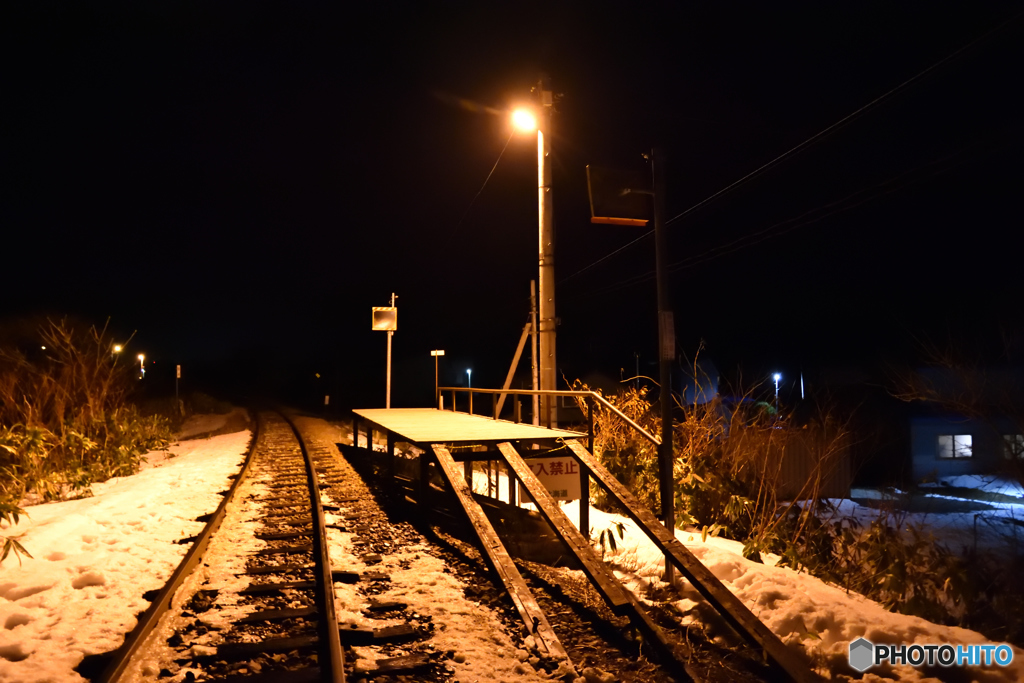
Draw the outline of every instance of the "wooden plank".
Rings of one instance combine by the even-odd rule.
[[[568,656],[511,558],[505,549],[493,527],[480,506],[474,498],[465,478],[444,446],[434,444],[433,448],[441,473],[454,493],[475,531],[489,563],[504,585],[528,631],[534,635],[539,650],[548,657],[568,661]]]
[[[498,443],[498,449],[500,454],[534,501],[542,515],[579,561],[583,570],[615,614],[625,614],[630,608],[630,601],[626,591],[614,577],[605,563],[598,558],[587,541],[560,509],[559,505],[526,464],[510,443]]]
[[[295,618],[304,618],[313,617],[317,614],[315,608],[294,608],[275,610],[265,610],[247,615],[238,620],[239,623],[250,623],[269,622]]]
[[[820,681],[820,677],[772,632],[709,570],[647,509],[578,441],[570,440],[566,443],[585,470],[601,484],[626,510],[628,515],[651,539],[693,585],[738,633],[756,647],[762,648],[768,658],[784,671],[792,680],[801,682]]]
[[[690,648],[682,641],[675,645],[671,643],[665,633],[653,620],[633,594],[622,586],[601,559],[597,557],[589,544],[561,510],[557,503],[509,443],[500,443],[498,447],[500,453],[531,495],[540,512],[579,560],[584,571],[615,613],[628,616],[631,622],[643,635],[645,640],[680,680],[698,680],[688,663],[691,658]]]
[[[373,662],[357,661],[354,671],[355,675],[369,675],[374,676],[388,674],[394,674],[411,673],[430,666],[432,661],[425,655],[419,653],[386,659],[380,659]]]

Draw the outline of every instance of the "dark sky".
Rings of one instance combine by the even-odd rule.
[[[610,3],[368,3],[358,11],[340,3],[37,3],[4,10],[0,214],[4,236],[4,318],[35,313],[71,314],[137,333],[132,347],[166,363],[235,365],[258,377],[281,360],[305,377],[321,371],[329,390],[355,404],[382,403],[385,335],[370,330],[370,310],[398,293],[399,329],[395,336],[395,400],[412,405],[430,399],[431,348],[444,348],[450,382],[474,367],[474,386],[499,386],[528,312],[529,279],[536,276],[536,142],[511,134],[507,116],[488,113],[526,100],[541,71],[549,73],[559,100],[553,141],[559,365],[570,380],[597,371],[616,378],[620,368],[655,356],[654,243],[649,237],[580,273],[644,231],[589,224],[584,165],[644,168],[641,153],[658,144],[668,154],[668,210],[675,216],[963,48],[967,49],[799,153],[671,224],[669,263],[680,353],[692,355],[698,346],[723,369],[742,367],[746,375],[913,358],[915,339],[954,339],[989,345],[1021,331],[1021,270],[1024,23],[1022,3]],[[490,182],[469,206],[508,141]]]

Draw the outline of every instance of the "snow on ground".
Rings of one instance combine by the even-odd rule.
[[[175,444],[172,459],[151,453],[142,473],[93,486],[93,498],[34,506],[9,534],[18,534],[35,559],[7,559],[0,568],[0,680],[20,683],[82,681],[73,671],[84,655],[114,650],[135,623],[135,615],[149,606],[141,594],[160,587],[188,548],[175,542],[203,528],[194,518],[214,510],[231,474],[237,471],[250,437],[248,431]],[[743,559],[739,543],[713,537],[703,543],[699,534],[678,530],[677,537],[784,641],[800,649],[817,665],[837,679],[851,672],[846,666],[848,642],[862,636],[876,643],[987,643],[986,637],[968,630],[936,625],[918,618],[891,613],[864,597],[847,593],[810,576],[774,566],[778,558],[767,557],[764,565]],[[434,616],[439,647],[459,650],[466,658],[460,673],[493,680],[495,659],[501,659],[505,680],[525,680],[535,676],[530,666],[516,667],[518,653],[496,625],[480,618],[453,578],[439,569],[437,559],[413,546],[399,555],[385,557],[386,571],[407,574],[402,582],[415,587],[402,596],[412,608]],[[591,527],[594,535],[620,521],[627,531],[611,557],[620,578],[637,589],[656,580],[662,571],[663,557],[630,520],[591,509]],[[693,590],[685,586],[676,607],[726,641],[735,637]],[[986,683],[1024,680],[1024,652],[1014,647],[1014,663],[1008,668],[971,669],[972,679]],[[864,680],[928,681],[922,671],[907,666],[872,669]],[[878,511],[841,500],[840,508],[868,517]],[[569,519],[578,520],[578,501],[562,504]],[[323,441],[348,441],[337,427]],[[487,490],[483,473],[476,473],[475,489]],[[355,609],[342,616],[358,623],[362,616]],[[349,544],[344,533],[334,539],[340,550]],[[508,488],[503,477],[499,489],[503,498]],[[347,562],[358,562],[349,546]],[[338,585],[339,598],[351,588]]]
[[[188,439],[218,431],[229,431],[224,428],[231,424],[239,424],[248,422],[248,413],[244,408],[234,407],[229,412],[222,414],[199,414],[190,416],[182,427],[178,439]]]
[[[21,560],[9,556],[0,567],[0,681],[21,683],[83,681],[73,670],[86,655],[114,650],[136,623],[136,615],[149,607],[142,593],[160,588],[189,548],[175,542],[199,532],[204,525],[194,518],[213,511],[221,501],[219,493],[230,485],[229,475],[237,472],[249,442],[249,431],[174,444],[167,453],[150,453],[141,473],[93,485],[94,497],[29,507],[17,526],[3,530],[4,535],[21,535],[20,540],[34,557]]]
[[[388,590],[374,597],[383,600],[397,600],[407,604],[409,613],[430,616],[435,627],[430,642],[438,651],[451,651],[454,656],[448,663],[455,669],[459,681],[501,681],[507,683],[536,683],[550,679],[538,673],[527,661],[531,654],[513,643],[493,610],[466,596],[463,582],[446,570],[444,561],[429,552],[424,542],[399,548],[394,552],[380,556],[380,561],[367,565],[361,552],[353,543],[353,534],[330,529],[330,555],[333,568],[359,572],[381,571],[389,575]],[[367,596],[361,594],[357,585],[335,584],[339,623],[377,628],[405,622],[402,618],[391,622],[368,618],[362,613],[369,605]],[[308,418],[300,420],[304,433],[316,435],[312,441],[328,447],[340,442],[351,442],[350,430],[341,433],[338,427]],[[373,661],[381,655],[370,647],[354,647],[357,659]],[[344,515],[327,514],[328,522],[344,523]],[[325,492],[323,501],[332,502]],[[346,504],[338,503],[344,511]]]
[[[998,475],[987,475],[969,474],[941,478],[937,483],[920,485],[923,489],[928,487],[941,489],[943,487],[961,487],[975,489],[991,493],[997,493],[1021,498],[1024,503],[1024,487],[1020,482],[1014,481]]]
[[[785,643],[802,651],[821,673],[841,680],[854,673],[848,666],[848,643],[862,636],[874,643],[899,644],[989,644],[988,638],[971,630],[934,624],[921,618],[893,613],[859,594],[849,593],[807,574],[776,566],[779,556],[764,555],[764,565],[744,559],[740,542],[714,537],[702,541],[700,532],[677,530],[676,537],[761,619]],[[659,582],[664,569],[664,557],[631,519],[590,508],[591,538],[618,523],[624,524],[624,539],[614,530],[617,550],[605,556],[616,569],[616,575],[641,597],[643,587]],[[711,634],[725,642],[734,642],[736,635],[691,586],[682,583],[683,598],[675,603],[687,622],[702,622]],[[973,680],[988,683],[1024,680],[1024,650],[1014,647],[1014,661],[1010,667],[972,668]],[[936,681],[919,670],[909,666],[871,668],[863,680]],[[878,510],[859,506],[849,500],[835,501],[841,511],[868,521],[878,515]],[[562,502],[562,510],[578,526],[579,501]],[[475,470],[473,488],[477,493],[487,493],[487,476]],[[497,479],[499,496],[507,502],[507,481],[503,473]]]

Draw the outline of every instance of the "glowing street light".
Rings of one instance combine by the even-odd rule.
[[[528,109],[519,108],[513,111],[512,116],[512,122],[514,127],[521,132],[532,132],[536,130],[538,126],[536,117],[533,112]]]
[[[467,369],[466,372],[467,372],[468,380],[468,388],[471,388],[471,381],[472,369]]]
[[[775,399],[776,409],[778,406],[778,399],[779,383],[782,377],[781,373],[777,372],[773,374],[773,378],[775,386]]]
[[[144,377],[145,373],[144,362],[145,358],[144,354],[139,354],[137,357],[140,363],[140,368],[141,376]]]

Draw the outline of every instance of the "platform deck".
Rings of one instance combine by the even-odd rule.
[[[491,442],[567,438],[579,438],[587,435],[573,431],[552,429],[463,413],[426,408],[393,409],[358,409],[353,411],[356,415],[401,438],[413,443]]]

